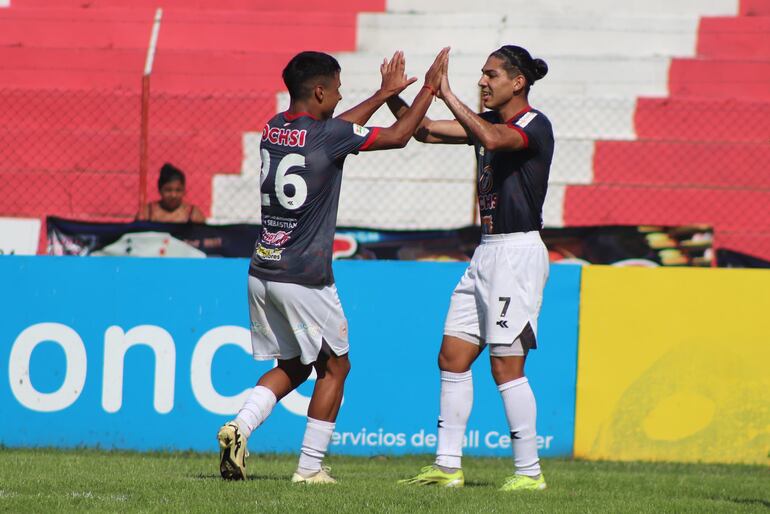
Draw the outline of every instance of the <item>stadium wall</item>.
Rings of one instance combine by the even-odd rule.
[[[0,360],[8,377],[0,382],[0,411],[8,422],[0,423],[0,444],[11,446],[96,446],[104,448],[216,450],[214,434],[221,423],[231,418],[243,401],[243,392],[273,364],[251,360],[245,285],[247,261],[240,259],[189,259],[65,258],[8,256],[0,259],[0,279],[5,286],[0,306],[4,315],[0,328]],[[377,262],[343,261],[334,263],[337,282],[350,324],[352,369],[332,446],[332,452],[365,455],[434,452],[439,382],[436,358],[450,293],[467,265],[461,263]],[[539,402],[539,442],[544,456],[568,456],[572,453],[580,267],[554,265],[546,290],[540,332],[540,347],[528,368]],[[467,455],[510,455],[507,423],[485,357],[474,366],[476,399],[468,430]],[[249,446],[252,452],[296,452],[301,442],[312,382],[283,400]]]
[[[215,429],[239,408],[245,391],[271,364],[250,359],[244,259],[179,259],[71,258],[0,256],[0,278],[3,284],[0,358],[6,378],[0,380],[0,411],[8,422],[0,423],[0,445],[215,450]],[[597,459],[767,463],[770,452],[770,321],[765,312],[770,302],[770,273],[762,270],[581,267],[553,264],[544,300],[539,337],[541,347],[531,357],[527,371],[538,399],[538,431],[543,455]],[[434,453],[439,382],[435,359],[449,296],[466,264],[447,263],[337,261],[333,266],[350,325],[352,370],[331,452],[358,455]],[[510,451],[507,426],[486,357],[474,365],[475,404],[468,430],[466,454],[506,456]],[[301,441],[312,381],[285,399],[249,445],[253,452],[295,452]]]

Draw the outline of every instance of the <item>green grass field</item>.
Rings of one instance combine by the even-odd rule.
[[[396,480],[412,474],[431,461],[430,456],[393,458],[360,458],[333,456],[327,459],[340,483],[335,486],[293,485],[287,480],[296,465],[296,457],[283,455],[253,456],[248,460],[250,479],[243,482],[225,482],[219,478],[217,457],[213,454],[187,453],[136,453],[87,450],[21,450],[0,448],[0,511],[11,512],[111,511],[202,512],[356,512],[474,512],[652,512],[770,512],[770,470],[757,466],[587,462],[563,460],[544,460],[544,468],[549,487],[546,491],[512,494],[495,490],[510,471],[509,459],[467,458],[465,464],[467,486],[459,491],[397,486]]]

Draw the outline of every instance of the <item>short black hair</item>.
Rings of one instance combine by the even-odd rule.
[[[311,82],[320,78],[327,79],[333,79],[341,70],[339,63],[334,57],[326,53],[311,51],[304,51],[293,57],[283,70],[282,77],[292,99],[300,100],[309,97],[315,84]]]
[[[548,68],[547,64],[544,60],[537,58],[533,58],[527,50],[522,47],[513,45],[505,45],[492,53],[491,55],[502,60],[506,71],[511,79],[519,74],[523,75],[526,80],[526,92],[528,93],[531,86],[534,82],[543,78],[548,72]]]
[[[179,169],[173,165],[169,163],[164,163],[160,170],[160,174],[158,180],[158,188],[159,190],[166,184],[173,181],[178,180],[184,185],[186,181],[185,174]]]

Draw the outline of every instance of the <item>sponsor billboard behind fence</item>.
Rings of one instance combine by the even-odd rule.
[[[0,360],[6,375],[0,384],[0,409],[6,421],[0,425],[0,444],[11,446],[98,446],[103,448],[216,450],[215,434],[220,424],[232,417],[255,380],[275,363],[251,360],[246,295],[246,259],[169,259],[0,257],[0,278],[3,284]],[[335,262],[337,282],[350,325],[352,367],[331,452],[354,454],[434,452],[439,384],[436,357],[449,295],[466,266],[462,263],[372,262]],[[531,355],[527,370],[539,402],[538,429],[543,456],[571,455],[573,442],[578,303],[581,268],[558,265],[552,267],[540,323],[540,348]],[[476,398],[468,429],[466,454],[507,455],[511,447],[500,398],[490,374],[486,353],[473,368]],[[249,443],[251,451],[298,451],[304,429],[304,417],[312,388],[312,380],[284,399]]]
[[[766,314],[770,299],[770,274],[761,270],[625,269],[593,266],[583,269],[582,286],[575,457],[594,459],[687,461],[768,464],[770,460],[770,317]]]

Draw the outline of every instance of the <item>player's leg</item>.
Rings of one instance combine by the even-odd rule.
[[[485,304],[485,330],[490,351],[492,373],[501,395],[511,435],[515,469],[515,474],[506,480],[502,490],[508,491],[546,488],[541,472],[536,439],[536,404],[534,395],[524,372],[524,367],[529,350],[537,348],[536,327],[544,288],[548,273],[548,261],[547,252],[537,233],[504,235],[495,245],[490,245],[488,273],[484,278],[489,282]]]
[[[344,382],[350,368],[348,357],[349,348],[347,322],[335,285],[314,287],[282,284],[274,287],[276,295],[285,299],[281,304],[283,312],[296,340],[302,362],[311,364],[315,367],[317,374],[315,387],[308,410],[308,419],[297,471],[292,476],[292,482],[321,483],[335,482],[321,466],[322,461],[334,430],[335,422],[342,400]]]
[[[524,373],[524,367],[529,346],[519,337],[511,345],[490,345],[490,357],[492,374],[500,392],[507,420],[509,425],[515,470],[515,474],[507,479],[501,489],[507,491],[545,489],[546,485],[541,471],[536,440],[536,418],[537,412],[535,398],[527,378]]]
[[[478,312],[475,297],[475,272],[473,262],[461,280],[453,293],[445,326],[444,335],[438,359],[440,374],[440,391],[437,456],[433,465],[425,467],[415,476],[399,483],[417,485],[435,485],[447,487],[460,487],[464,485],[464,477],[461,467],[462,448],[467,422],[471,412],[473,401],[473,385],[470,367],[483,349],[483,343],[480,338]]]
[[[336,482],[322,465],[327,450],[334,431],[336,419],[342,402],[345,381],[350,369],[350,363],[347,354],[339,356],[328,350],[315,364],[317,375],[315,387],[308,410],[308,418],[297,469],[292,478],[292,482],[321,483],[332,483]]]
[[[249,308],[251,325],[251,338],[254,357],[259,360],[277,360],[277,366],[264,374],[250,392],[235,419],[221,427],[217,435],[220,451],[220,472],[224,479],[244,479],[246,474],[247,441],[253,432],[268,418],[277,402],[307,379],[312,369],[311,365],[303,364],[299,356],[300,350],[293,338],[291,328],[270,298],[268,288],[270,283],[250,276],[248,283]]]

